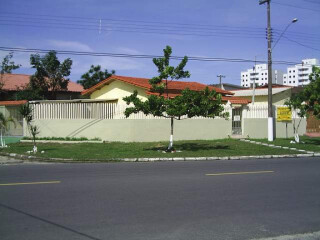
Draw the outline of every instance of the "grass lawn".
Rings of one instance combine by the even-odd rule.
[[[293,143],[295,144],[290,143],[290,141],[294,141],[294,138],[287,138],[289,139],[282,138],[276,139],[271,143],[280,146],[282,146],[294,148],[301,149],[309,151],[320,152],[320,139],[319,137],[315,138],[313,138],[305,136],[301,136],[300,139],[300,143]],[[257,139],[257,141],[265,142],[269,142],[265,139]]]
[[[298,152],[290,150],[279,149],[253,144],[231,139],[222,139],[224,140],[192,141],[178,141],[174,142],[175,149],[182,152],[168,153],[161,152],[166,149],[168,142],[132,143],[122,143],[118,142],[102,143],[90,143],[58,144],[54,143],[38,144],[38,152],[45,151],[43,154],[37,152],[37,156],[55,158],[65,158],[79,160],[93,159],[102,160],[106,160],[114,158],[126,158],[171,157],[212,157],[235,156],[262,155],[270,155],[274,154],[278,155],[299,153]],[[26,154],[27,151],[32,149],[32,143],[15,143],[9,145],[10,147],[0,150],[0,151],[13,153]]]

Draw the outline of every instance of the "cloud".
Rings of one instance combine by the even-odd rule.
[[[115,49],[117,50],[116,51],[120,53],[130,54],[137,55],[142,55],[143,53],[135,49],[128,48],[124,47],[119,47]]]
[[[104,69],[120,71],[125,70],[135,70],[144,69],[145,67],[145,63],[143,63],[143,59],[138,60],[138,59],[119,58],[111,57],[82,57],[80,60],[80,56],[79,58],[74,58],[73,60],[72,71],[73,74],[82,74],[89,70],[91,65],[99,65]]]
[[[82,51],[88,52],[92,52],[93,50],[92,48],[85,44],[75,41],[71,41],[53,40],[48,40],[48,43],[52,46],[63,49],[64,50]]]

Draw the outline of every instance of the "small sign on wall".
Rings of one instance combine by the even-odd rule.
[[[241,121],[240,115],[236,115],[236,117],[235,115],[233,120],[236,121]]]
[[[292,113],[290,108],[288,107],[277,107],[277,121],[281,122],[282,121],[292,121]]]

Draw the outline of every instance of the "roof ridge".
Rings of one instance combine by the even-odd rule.
[[[4,73],[4,75],[18,75],[31,76],[30,74],[26,74],[16,73]]]

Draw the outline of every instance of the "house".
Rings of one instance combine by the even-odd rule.
[[[136,90],[138,93],[138,97],[142,100],[146,100],[149,95],[156,94],[151,91],[151,86],[148,78],[141,78],[131,77],[112,75],[112,76],[99,83],[92,87],[83,91],[81,94],[85,96],[89,96],[90,99],[115,101],[121,104],[122,103],[124,104],[123,98],[132,94]],[[168,81],[168,97],[174,97],[182,93],[180,92],[187,88],[194,91],[201,91],[207,87],[211,90],[215,89],[214,90],[222,95],[222,100],[226,103],[237,105],[241,105],[250,103],[250,99],[248,100],[243,98],[235,97],[233,92],[227,91],[213,86],[209,86],[196,82],[174,81]]]
[[[268,85],[263,85],[265,86],[258,87],[254,89],[250,88],[251,89],[245,89],[231,90],[235,97],[240,97],[251,101],[255,104],[267,104],[268,102]],[[292,95],[292,94],[296,93],[299,89],[294,88],[290,86],[279,85],[273,84],[272,87],[272,101],[273,105],[284,105],[285,101],[289,99]],[[254,96],[254,101],[253,98],[253,94]]]
[[[170,129],[170,121],[164,117],[156,117],[139,112],[131,115],[127,118],[124,113],[127,106],[122,98],[130,95],[136,90],[140,99],[146,100],[148,96],[156,93],[151,91],[151,86],[148,78],[139,78],[114,75],[88,89],[81,94],[91,99],[31,101],[35,125],[39,126],[40,130],[39,137],[78,137],[99,138],[105,141],[142,142],[167,140]],[[236,137],[267,138],[268,108],[267,104],[250,104],[251,98],[235,96],[237,91],[228,91],[212,86],[208,86],[222,95],[222,99],[225,105],[224,110],[230,114],[228,119],[218,117],[213,119],[212,118],[196,117],[175,122],[174,135],[176,140],[192,140],[219,139],[234,135]],[[202,91],[207,85],[195,82],[175,81],[168,81],[168,97],[174,97],[180,94],[182,90],[188,88],[195,91]],[[276,122],[276,137],[293,136],[293,126],[299,121],[292,121],[288,123]],[[305,118],[301,123],[299,134],[305,134]],[[298,119],[293,112],[293,119]],[[263,87],[260,91],[267,91]],[[27,130],[24,134],[29,134]]]
[[[222,89],[225,90],[229,91],[233,90],[244,89],[248,89],[245,87],[233,84],[227,83],[221,83],[221,87],[220,84],[214,84],[209,86],[212,86],[217,87]]]
[[[22,89],[23,89],[29,84],[30,78],[31,75],[23,74],[3,74],[2,77],[1,82],[3,85],[0,92],[0,100],[4,101],[5,100],[15,100],[15,94]],[[79,84],[69,81],[68,88],[67,90],[59,91],[57,94],[57,99],[61,100],[66,99],[75,99],[80,97],[83,90],[83,87]]]

